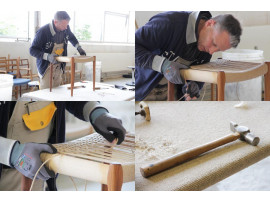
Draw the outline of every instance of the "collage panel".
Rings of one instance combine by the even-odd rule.
[[[19,101],[15,102],[1,101],[0,106],[1,133],[0,140],[0,154],[1,170],[0,190],[3,191],[58,191],[135,191],[134,171],[135,145],[134,110],[134,102],[97,102],[93,101],[87,102],[77,101],[67,102],[60,102],[56,101],[52,102],[40,101],[33,102]]]
[[[90,12],[83,14],[78,11],[33,11],[21,10],[16,16],[7,10],[0,13],[1,22],[0,27],[0,77],[1,89],[0,100],[4,101],[17,100],[27,101],[31,100],[50,101],[128,101],[135,99],[134,58],[134,53],[135,11],[105,11],[99,10]]]
[[[237,101],[225,102],[179,102],[143,101],[141,102],[136,102],[136,112],[145,111],[146,116],[137,115],[135,120],[136,136],[135,173],[136,191],[197,191],[201,190],[208,191],[269,191],[269,164],[270,140],[269,136],[270,126],[270,118],[269,114],[270,106],[270,102],[245,102],[241,104]]]
[[[201,101],[270,101],[269,84],[270,80],[269,61],[270,50],[268,45],[269,39],[269,22],[265,19],[269,19],[269,11],[196,11],[192,12],[184,11],[136,11],[135,56],[136,101],[188,101],[192,100]]]

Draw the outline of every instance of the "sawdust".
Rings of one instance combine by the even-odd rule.
[[[175,154],[177,150],[176,145],[174,145],[172,141],[165,139],[165,138],[155,142],[151,141],[148,142],[142,139],[143,138],[138,138],[135,143],[136,151],[139,151],[139,159],[143,159],[145,161],[150,161],[162,159],[165,156],[167,156]]]

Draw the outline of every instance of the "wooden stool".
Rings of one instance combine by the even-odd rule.
[[[61,57],[56,57],[56,60],[59,62],[71,63],[71,96],[73,96],[74,81],[75,73],[75,63],[80,63],[93,62],[93,91],[95,91],[95,74],[96,60],[96,56],[59,56]],[[50,93],[52,90],[52,80],[53,70],[53,66],[54,65],[50,64]]]
[[[190,69],[180,70],[181,75],[185,80],[189,80],[203,82],[211,83],[212,90],[211,93],[211,100],[213,100],[213,84],[217,84],[217,101],[224,101],[224,93],[225,83],[239,82],[255,78],[260,76],[264,76],[264,84],[265,88],[264,93],[264,101],[270,101],[270,62],[262,63],[256,63],[233,61],[228,60],[222,64],[218,64],[218,62],[211,62],[201,65],[191,66]],[[174,101],[174,84],[168,82],[168,101]]]
[[[57,148],[58,154],[41,153],[41,159],[43,162],[47,160],[46,166],[50,169],[57,173],[90,181],[98,182],[101,183],[102,191],[121,191],[122,185],[123,183],[133,181],[135,180],[135,134],[126,134],[125,140],[122,144],[113,146],[100,135],[96,133],[65,143],[52,145]],[[32,180],[23,176],[22,179],[22,190],[29,190],[32,182]]]

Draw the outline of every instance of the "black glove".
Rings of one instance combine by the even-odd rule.
[[[51,153],[56,153],[57,151],[55,147],[48,143],[44,144],[33,143],[29,143],[21,144],[17,142],[14,147],[11,154],[11,165],[13,166],[21,173],[25,176],[29,178],[33,179],[37,171],[40,167],[42,165],[42,161],[40,159],[40,155],[42,152]],[[37,176],[37,179],[46,180],[55,177],[55,173],[47,168],[46,166],[43,166]]]
[[[109,113],[103,108],[97,108],[91,113],[90,118],[91,123],[96,131],[98,133],[102,135],[107,141],[112,142],[116,137],[118,140],[117,144],[121,144],[124,140],[126,132],[126,131],[122,124],[122,120],[114,116]]]
[[[191,98],[195,98],[193,97],[199,98],[200,96],[200,91],[199,87],[197,83],[193,81],[189,81],[191,82],[187,82],[183,87],[182,90],[183,94],[188,94]]]
[[[87,56],[86,55],[86,53],[81,47],[80,45],[77,49],[80,54],[81,55]]]
[[[54,58],[58,56],[58,55],[54,53],[52,54],[48,54],[47,59],[50,63],[55,64],[57,64],[59,62]]]

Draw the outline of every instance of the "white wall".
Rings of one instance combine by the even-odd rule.
[[[111,45],[97,44],[81,44],[83,48],[87,53],[87,55],[97,55],[97,60],[102,62],[102,72],[106,72],[117,71],[127,70],[127,66],[135,66],[135,52],[134,45],[129,45],[115,44]],[[22,58],[28,58],[34,73],[36,73],[36,67],[35,60],[29,53],[29,49],[32,43],[28,42],[0,42],[0,56],[6,56],[6,58],[9,53],[11,56],[11,58],[21,57]],[[78,52],[70,43],[68,49],[68,55],[72,55]]]

